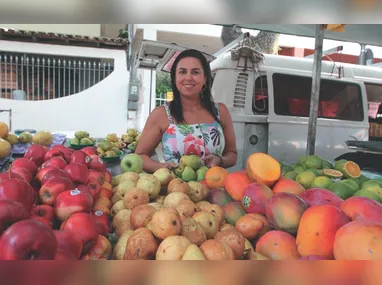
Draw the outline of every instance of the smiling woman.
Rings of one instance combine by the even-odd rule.
[[[191,49],[181,52],[173,63],[171,70],[171,82],[174,98],[170,103],[155,108],[149,117],[141,136],[140,143],[135,151],[142,156],[144,163],[144,170],[151,173],[162,167],[175,168],[183,155],[199,155],[207,167],[218,166],[228,168],[235,165],[237,158],[236,141],[231,117],[227,108],[223,103],[214,103],[211,94],[212,75],[209,64],[203,54],[196,50]],[[158,161],[151,159],[156,149]]]

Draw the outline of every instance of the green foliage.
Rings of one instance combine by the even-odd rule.
[[[166,92],[171,92],[172,90],[171,85],[171,81],[170,74],[165,72],[157,72],[156,75],[156,91],[157,97],[161,95],[166,94]]]
[[[119,38],[123,38],[127,39],[129,35],[128,30],[126,29],[120,29],[119,32],[118,36]]]

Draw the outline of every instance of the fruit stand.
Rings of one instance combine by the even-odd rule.
[[[131,130],[129,134],[111,134],[101,139],[92,139],[86,131],[75,132],[75,138],[67,139],[62,143],[53,144],[53,135],[45,133],[42,140],[34,139],[23,154],[11,158],[9,168],[0,173],[0,260],[137,260],[141,259],[168,260],[334,260],[382,259],[381,243],[373,241],[382,239],[382,178],[367,176],[355,161],[345,160],[327,161],[315,155],[304,156],[294,163],[287,165],[264,153],[254,153],[250,155],[243,170],[232,172],[220,167],[206,167],[197,155],[187,155],[180,157],[179,166],[173,171],[162,167],[153,173],[144,173],[142,158],[131,150],[125,150],[126,145],[139,140],[138,134]],[[4,125],[0,124],[1,136],[6,138],[0,140],[0,153],[3,158],[9,157],[12,147],[7,138],[10,134],[4,131]]]

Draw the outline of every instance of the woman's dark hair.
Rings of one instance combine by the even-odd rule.
[[[200,98],[201,104],[213,117],[219,124],[221,123],[217,115],[217,110],[214,104],[211,93],[212,77],[211,70],[208,62],[206,58],[200,51],[193,49],[187,49],[179,54],[175,60],[171,68],[171,81],[173,93],[173,99],[169,105],[170,112],[172,117],[179,123],[184,123],[183,108],[181,102],[180,95],[179,91],[176,86],[176,68],[180,60],[184,58],[191,57],[198,59],[201,63],[206,79],[206,83],[202,90]]]

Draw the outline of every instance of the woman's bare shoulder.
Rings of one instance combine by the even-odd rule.
[[[168,119],[166,111],[164,106],[158,106],[152,110],[147,121],[151,123],[156,124],[162,127],[162,128],[168,125]]]
[[[224,103],[217,103],[219,107],[220,112],[223,112],[221,111],[225,112],[229,112],[228,108],[227,107]]]
[[[223,121],[227,119],[231,118],[230,112],[226,105],[223,103],[218,103],[220,116],[222,120]]]
[[[151,111],[150,116],[152,116],[156,118],[165,117],[167,117],[166,110],[164,106],[158,106],[156,107]]]

